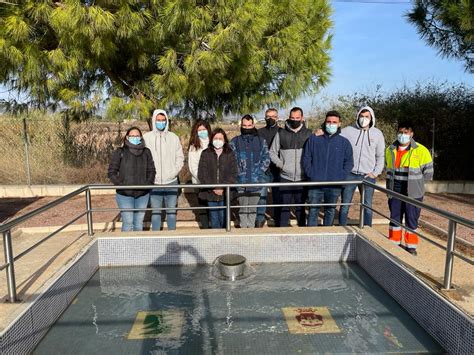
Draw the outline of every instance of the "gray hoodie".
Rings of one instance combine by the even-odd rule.
[[[154,162],[156,170],[155,180],[155,184],[168,184],[173,182],[177,177],[184,164],[184,156],[183,151],[179,137],[175,134],[169,131],[169,119],[167,113],[163,110],[158,109],[153,112],[152,119],[152,131],[148,132],[143,135],[146,147],[150,149]],[[163,131],[159,131],[156,127],[156,118],[158,114],[163,114],[166,118],[166,126]]]
[[[384,160],[385,142],[382,131],[375,127],[376,118],[372,108],[368,106],[364,106],[357,112],[355,124],[342,129],[341,135],[350,141],[353,151],[354,166],[351,173],[364,175],[371,173],[377,177],[383,171],[384,165]],[[359,124],[358,120],[361,110],[367,110],[371,113],[372,119],[368,129],[364,130]]]

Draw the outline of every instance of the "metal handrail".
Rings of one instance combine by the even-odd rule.
[[[189,210],[212,210],[225,209],[227,206],[197,206],[195,207],[160,207],[138,208],[94,208],[90,210],[93,212],[109,212],[120,211],[127,212],[150,211],[165,211],[170,209],[174,211]],[[284,205],[280,204],[250,205],[246,205],[247,208],[272,207],[313,207],[336,206],[352,206],[356,203],[321,203],[315,204],[303,203],[301,204],[286,204]],[[237,205],[231,205],[230,208],[233,209],[238,209],[243,206]]]
[[[411,204],[415,206],[432,212],[455,222],[463,225],[470,228],[474,228],[474,221],[469,220],[460,216],[454,214],[437,208],[426,204],[417,200],[401,194],[394,191],[383,188],[373,183],[364,180],[364,184],[377,190],[387,194],[400,200]]]
[[[0,266],[0,270],[6,269],[9,294],[9,301],[16,302],[16,294],[14,262],[48,239],[55,235],[85,215],[87,216],[88,234],[93,236],[93,223],[92,216],[93,212],[120,211],[177,210],[226,209],[226,229],[230,232],[230,210],[242,207],[237,205],[231,205],[230,193],[232,189],[242,188],[300,186],[306,187],[325,186],[358,185],[361,193],[359,224],[359,228],[364,229],[364,209],[367,208],[388,219],[392,222],[447,251],[445,269],[444,288],[448,290],[451,286],[454,255],[473,265],[473,261],[458,253],[454,249],[456,238],[456,227],[458,223],[474,229],[474,222],[446,211],[431,206],[414,199],[379,186],[366,180],[357,181],[305,182],[238,184],[200,184],[142,185],[124,186],[93,184],[84,186],[37,209],[4,224],[0,224],[0,231],[3,235],[5,258],[6,263]],[[131,209],[109,208],[92,209],[91,196],[91,190],[116,190],[125,189],[130,190],[159,189],[177,189],[181,188],[200,189],[213,189],[220,188],[226,190],[225,199],[225,206],[207,207],[172,207]],[[448,244],[446,248],[428,238],[420,233],[409,228],[363,203],[366,187],[371,187],[392,197],[421,208],[428,210],[449,220]],[[11,229],[17,225],[64,202],[82,193],[85,192],[86,202],[86,210],[81,214],[46,237],[15,257],[13,253],[11,238]],[[315,204],[305,204],[277,204],[251,205],[247,207],[311,207],[353,205],[355,203]]]
[[[430,243],[440,248],[444,250],[448,249],[444,246],[430,239],[421,233],[417,231],[405,226],[401,223],[378,211],[373,208],[368,206],[365,204],[363,204],[364,208],[368,208],[369,209],[375,213],[383,217],[398,226],[403,228],[412,233],[415,234]]]
[[[29,219],[58,205],[63,203],[87,190],[88,190],[88,186],[86,185],[66,195],[48,203],[34,210],[16,218],[11,220],[4,224],[0,224],[0,233],[2,233]]]

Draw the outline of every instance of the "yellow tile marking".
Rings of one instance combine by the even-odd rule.
[[[341,331],[332,317],[327,307],[283,307],[282,311],[286,320],[289,332],[292,334],[306,334],[329,333],[340,333]]]
[[[129,340],[148,339],[152,338],[155,339],[180,339],[184,322],[184,310],[174,310],[142,311],[138,312],[134,323],[127,337]]]

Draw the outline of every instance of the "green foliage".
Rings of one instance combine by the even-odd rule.
[[[417,29],[422,38],[431,46],[436,47],[441,55],[458,59],[464,61],[465,65],[467,71],[474,73],[474,0],[416,0],[413,8],[407,15],[408,20],[417,27]]]
[[[387,145],[395,141],[397,124],[400,119],[408,118],[414,122],[415,140],[431,149],[433,140],[433,121],[435,125],[434,135],[435,151],[434,161],[435,165],[435,179],[442,180],[474,180],[474,167],[472,163],[472,135],[474,131],[474,105],[472,99],[474,95],[474,88],[463,85],[431,84],[424,85],[419,84],[413,88],[403,88],[387,94],[377,91],[371,94],[362,94],[358,93],[348,96],[340,97],[331,108],[340,110],[344,118],[344,125],[355,123],[356,110],[364,105],[369,105],[374,109],[377,121],[376,126],[383,131]]]
[[[94,115],[97,97],[105,94],[111,98],[109,113],[116,117],[119,106],[125,110],[124,116],[130,115],[143,117],[144,110],[153,107],[171,108],[190,115],[210,114],[220,116],[228,112],[255,111],[267,105],[285,105],[303,93],[316,90],[328,81],[331,19],[331,9],[327,0],[157,0],[153,1],[119,0],[79,1],[19,0],[16,6],[2,5],[0,13],[0,81],[12,89],[30,95],[36,107],[48,107],[52,102],[71,109],[68,116],[80,120]]]
[[[125,120],[131,120],[136,119],[141,120],[145,120],[150,117],[149,113],[153,108],[148,100],[130,100],[114,96],[110,98],[108,102],[107,107],[104,118],[109,121],[117,121],[121,122]]]

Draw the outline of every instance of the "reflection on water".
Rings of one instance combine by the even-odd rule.
[[[255,274],[249,278],[231,283],[213,278],[210,266],[173,266],[102,268],[93,277],[36,349],[37,354],[67,353],[82,354],[98,353],[165,354],[263,353],[280,354],[296,353],[373,352],[443,352],[438,344],[387,294],[356,264],[336,263],[289,263],[285,264],[254,264]],[[290,334],[282,311],[283,307],[327,307],[340,332],[320,334]],[[141,327],[144,338],[131,340],[127,338],[137,320],[138,312],[144,312]],[[178,322],[171,314],[184,314],[184,320]],[[146,311],[154,312],[147,319]],[[320,323],[319,315],[312,315]],[[306,320],[311,326],[311,321],[306,314]]]

